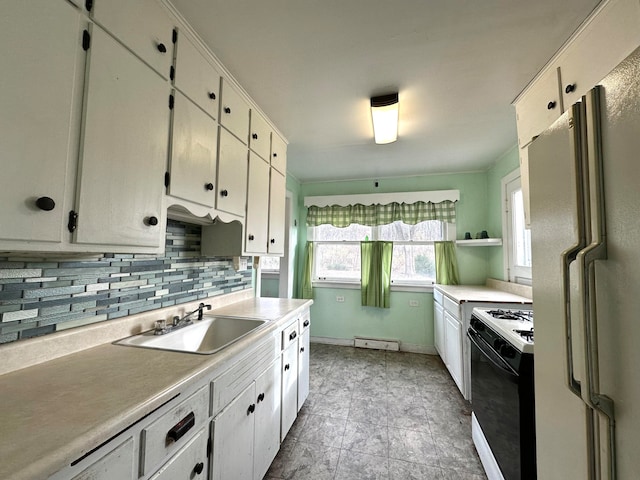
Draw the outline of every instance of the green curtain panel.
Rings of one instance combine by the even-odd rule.
[[[307,241],[305,246],[304,255],[304,262],[302,284],[302,299],[313,299],[313,295],[312,276],[313,269],[314,253],[313,242]]]
[[[384,308],[390,308],[390,291],[393,242],[381,241],[367,241],[361,243],[361,304],[364,306],[370,306]]]
[[[312,206],[308,207],[306,226],[318,226],[324,224],[330,224],[336,227],[346,227],[353,223],[370,226],[386,225],[400,220],[407,224],[414,225],[420,222],[430,220],[437,220],[455,224],[456,214],[455,206],[456,202],[447,200],[439,203],[425,202],[416,202],[411,204],[394,202],[386,205],[377,204],[367,205],[358,204],[345,206],[336,205],[323,207]]]
[[[450,241],[436,241],[435,246],[436,278],[436,283],[447,285],[459,285],[459,277],[455,246],[454,242]]]

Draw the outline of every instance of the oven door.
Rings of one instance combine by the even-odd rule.
[[[514,480],[523,478],[521,472],[520,429],[519,374],[510,367],[500,356],[474,329],[470,328],[467,334],[471,342],[472,409],[494,456],[501,470],[505,480]]]

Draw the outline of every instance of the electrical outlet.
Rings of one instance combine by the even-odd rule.
[[[344,296],[336,296],[336,302],[343,303],[345,300]]]
[[[417,300],[409,300],[409,306],[412,307],[418,307],[419,305],[419,301]]]

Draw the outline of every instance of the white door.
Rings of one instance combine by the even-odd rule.
[[[445,363],[446,363],[445,351],[445,347],[444,316],[444,309],[442,305],[434,301],[434,337],[435,345],[436,349]]]
[[[0,61],[3,66],[2,89],[0,96],[0,143],[2,150],[0,192],[0,240],[61,242],[69,205],[65,205],[65,192],[74,186],[67,184],[67,170],[72,164],[70,142],[77,143],[77,137],[72,134],[73,107],[81,86],[75,84],[78,68],[82,68],[79,60],[85,55],[81,48],[80,19],[78,11],[65,2],[45,0],[22,1],[14,0],[0,2]]]
[[[209,116],[179,92],[175,92],[175,101],[173,111],[172,134],[170,166],[170,184],[167,192],[173,196],[211,207],[215,207],[216,185],[216,169],[218,130],[217,123]]]
[[[461,392],[463,391],[462,352],[462,328],[460,322],[445,310],[444,316],[446,359],[447,366],[453,378]]]
[[[268,250],[270,254],[284,255],[285,217],[286,178],[273,168],[271,168],[270,183],[269,212],[269,239]]]
[[[223,128],[220,128],[219,137],[218,176],[218,182],[216,206],[217,209],[242,217],[245,215],[247,184],[248,162],[248,153],[247,146],[242,143],[230,133]]]
[[[298,366],[298,341],[294,340],[282,353],[282,361],[281,365],[282,371],[282,397],[281,437],[282,442],[297,417],[297,396]]]
[[[280,438],[279,433],[281,412],[280,401],[281,376],[279,359],[276,359],[255,381],[256,406],[255,415],[254,456],[254,480],[262,480],[278,451],[280,446]]]
[[[310,351],[310,330],[307,326],[302,332],[299,338],[299,350],[298,365],[299,369],[298,380],[298,402],[297,409],[300,410],[308,396],[309,392]]]
[[[169,86],[164,80],[97,26],[93,30],[89,52],[88,81],[85,94],[85,114],[84,141],[81,153],[79,180],[78,219],[75,241],[82,244],[121,245],[148,247],[150,252],[160,248],[163,238],[165,214],[162,206],[169,131]]]
[[[267,252],[268,217],[269,211],[269,165],[252,151],[249,155],[249,167],[247,197],[247,206],[245,236],[245,251],[249,254],[261,254]]]

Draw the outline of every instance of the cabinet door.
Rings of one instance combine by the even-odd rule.
[[[2,150],[2,180],[0,184],[0,240],[61,242],[66,215],[64,202],[66,189],[71,186],[66,185],[70,142],[78,142],[72,135],[72,115],[75,97],[80,89],[74,84],[79,61],[84,55],[81,49],[80,18],[78,11],[63,1],[37,0],[25,1],[13,0],[0,2],[0,61],[3,66],[2,89],[0,96],[0,143]],[[55,205],[42,203],[45,208],[53,206],[52,210],[41,209],[36,204],[37,198],[50,198]]]
[[[460,322],[445,310],[444,316],[446,359],[446,364],[452,377],[461,391],[463,391],[462,354],[462,328]]]
[[[247,197],[247,204],[245,238],[245,251],[249,254],[258,254],[267,253],[268,220],[269,210],[269,165],[254,153],[250,151],[249,160],[249,171]]]
[[[271,147],[271,166],[277,170],[284,175],[286,175],[287,151],[287,146],[285,142],[276,134],[272,132]]]
[[[245,212],[247,185],[248,161],[248,152],[247,147],[227,131],[221,128],[220,131],[218,163],[218,191],[216,203],[216,208],[229,213],[240,216],[244,216]]]
[[[276,170],[272,168],[270,178],[269,215],[269,239],[268,250],[269,254],[284,255],[285,220],[285,210],[286,182],[285,177]]]
[[[250,113],[250,128],[249,145],[252,151],[259,155],[262,158],[269,161],[271,130],[268,124],[262,115],[257,111],[252,109]]]
[[[254,435],[254,415],[256,404],[255,383],[251,383],[248,387],[239,394],[213,421],[213,448],[211,472],[213,480],[247,479],[253,479]]]
[[[134,443],[131,437],[122,443],[85,470],[75,476],[72,480],[101,480],[124,479],[134,479]]]
[[[218,119],[220,74],[202,53],[198,50],[184,33],[179,33],[177,42],[176,63],[174,86],[215,119]]]
[[[282,402],[281,406],[282,410],[281,425],[281,441],[283,441],[290,428],[294,422],[297,416],[297,392],[298,370],[298,342],[294,339],[282,353]]]
[[[256,397],[254,449],[254,480],[261,480],[264,476],[280,448],[280,397],[281,375],[279,358],[272,362],[269,368],[256,379],[255,386]]]
[[[436,349],[445,363],[447,362],[445,354],[446,353],[445,344],[444,317],[444,309],[442,305],[436,302],[434,305],[434,337],[435,345]]]
[[[85,117],[79,176],[78,225],[74,241],[83,244],[121,245],[146,247],[151,251],[159,249],[163,238],[165,217],[162,201],[167,154],[169,123],[168,99],[170,91],[167,83],[132,54],[96,26],[92,33],[84,107]]]
[[[207,478],[206,466],[207,458],[207,440],[206,429],[202,429],[178,452],[153,475],[149,480],[170,480],[185,479],[194,480]],[[114,476],[109,478],[116,479],[133,478]]]
[[[248,140],[249,126],[249,107],[244,99],[228,82],[223,79],[221,83],[221,108],[219,121],[228,131],[232,133],[241,141],[246,145]]]
[[[169,77],[173,54],[173,24],[170,18],[157,0],[96,0],[93,9],[93,18],[116,37],[167,80]]]
[[[182,94],[176,91],[173,113],[173,121],[170,164],[170,184],[167,192],[173,196],[211,207],[215,207],[216,183],[216,168],[218,129],[216,122]]]
[[[297,409],[300,410],[308,396],[309,390],[310,350],[310,331],[307,327],[301,334],[299,338],[298,375],[298,390]]]

